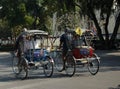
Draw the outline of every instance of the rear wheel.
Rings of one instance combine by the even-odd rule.
[[[76,68],[76,64],[74,59],[73,56],[69,55],[66,57],[65,66],[65,70],[67,75],[71,77],[72,76],[75,74]]]
[[[45,76],[50,77],[52,76],[53,72],[53,61],[50,57],[46,57],[45,61],[43,63],[43,68]]]
[[[93,54],[93,57],[89,59],[87,59],[88,61],[88,68],[89,72],[93,75],[97,74],[99,70],[99,65],[100,61],[99,63],[99,57],[95,54]]]

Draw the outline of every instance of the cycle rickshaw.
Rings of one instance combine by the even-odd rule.
[[[17,57],[19,56],[15,55],[13,56],[12,65],[13,72],[15,73],[16,77],[23,79],[25,79],[29,76],[28,75],[29,70],[34,69],[39,71],[39,69],[43,68],[43,69],[45,76],[50,77],[52,76],[53,72],[53,65],[54,63],[52,57],[50,56],[48,50],[47,52],[47,48],[48,42],[47,44],[48,33],[44,31],[40,30],[29,30],[27,31],[26,31],[23,37],[22,41],[19,42],[20,48],[20,62],[18,63],[19,58]]]
[[[96,53],[95,53],[93,48],[87,44],[85,35],[84,35],[80,37],[78,37],[75,41],[77,42],[77,46],[76,46],[73,48],[68,50],[67,55],[66,53],[65,68],[66,74],[71,77],[72,76],[74,75],[76,71],[76,67],[80,65],[85,66],[87,66],[88,69],[91,74],[93,75],[97,74],[98,70],[99,72],[100,57],[98,57]],[[63,68],[63,63],[62,54],[61,50],[57,49],[56,50],[55,52],[54,50],[54,57],[55,55],[54,64],[55,66],[58,71],[61,72]],[[83,38],[86,43],[86,47],[84,43],[84,47],[82,44],[81,46],[81,43],[83,40]],[[72,34],[72,32],[69,33]]]

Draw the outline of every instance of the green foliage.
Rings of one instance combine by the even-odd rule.
[[[8,44],[10,45],[1,45],[0,47],[0,51],[14,51],[14,45],[12,44]]]
[[[57,21],[59,21],[59,25],[60,25],[63,27],[69,24],[70,27],[73,27],[74,24],[76,24],[75,19],[76,15],[75,14],[76,12],[80,14],[80,16],[85,16],[87,15],[90,19],[94,21],[95,24],[99,34],[99,38],[103,38],[101,34],[101,30],[100,25],[95,13],[96,10],[99,10],[101,19],[104,19],[106,23],[105,25],[106,39],[109,40],[108,38],[110,38],[108,35],[107,27],[109,23],[109,17],[112,15],[110,14],[116,12],[119,14],[115,15],[119,17],[120,14],[118,10],[119,10],[120,6],[120,0],[81,0],[1,0],[0,3],[0,7],[2,7],[0,10],[0,31],[1,31],[10,30],[5,33],[9,34],[10,33],[9,31],[12,31],[13,33],[12,34],[19,29],[21,29],[24,27],[30,28],[33,29],[39,29],[51,32],[53,32],[49,30],[52,30],[52,21],[53,15],[56,11],[57,13],[57,17],[58,17]],[[120,22],[119,18],[116,18],[114,33],[111,39],[115,39],[119,26],[119,22]],[[115,10],[114,11],[113,6],[114,2],[116,2],[117,3],[116,8],[119,8]],[[18,30],[18,33],[15,34],[18,34],[19,32]],[[2,36],[1,33],[0,36]],[[60,19],[62,20],[59,20]]]
[[[9,29],[11,28],[8,26],[8,22],[3,20],[0,20],[0,38],[4,38],[11,37],[11,31]]]
[[[26,14],[24,18],[25,20],[25,26],[30,27],[33,23],[35,19],[31,16],[27,15]]]

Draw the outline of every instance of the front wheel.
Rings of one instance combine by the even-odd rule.
[[[74,59],[73,56],[69,55],[66,57],[65,66],[65,70],[67,75],[71,77],[75,74],[76,68],[76,64]]]
[[[18,60],[19,60],[17,56],[14,55],[12,61],[12,69],[15,74],[18,74],[19,72],[18,64]]]
[[[45,60],[43,62],[43,68],[45,76],[50,77],[53,75],[53,59],[48,56],[47,56]]]
[[[27,61],[23,56],[23,59],[22,57],[19,65],[18,63],[18,69],[19,71],[16,75],[16,77],[22,79],[22,80],[27,78],[28,74],[28,68]]]
[[[56,52],[56,55],[54,59],[55,68],[56,68],[58,72],[60,72],[64,69],[63,68],[64,63],[62,57],[62,53],[63,52],[60,51]]]
[[[100,60],[99,62],[99,57],[94,53],[92,58],[87,58],[88,64],[88,68],[89,72],[93,75],[97,74],[99,70],[99,66]]]

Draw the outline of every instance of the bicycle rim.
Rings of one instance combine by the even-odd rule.
[[[72,56],[68,56],[66,57],[65,68],[66,74],[71,77],[75,74],[76,68],[75,61],[73,57]]]
[[[46,57],[46,61],[45,59],[43,66],[44,73],[46,77],[51,77],[53,73],[53,63],[51,58],[50,57]]]
[[[56,56],[54,61],[56,69],[57,69],[57,71],[61,72],[63,69],[63,64],[62,53],[58,53]]]
[[[26,59],[24,58],[23,57],[21,64],[20,62],[18,69],[19,67],[19,73],[16,74],[16,77],[22,79],[22,80],[26,79],[28,75],[28,71]]]
[[[17,56],[14,56],[12,60],[12,69],[15,74],[19,73],[18,63],[18,59],[19,60]]]
[[[99,60],[97,55],[95,54],[94,53],[92,58],[94,59],[91,60],[87,59],[88,61],[88,68],[89,72],[93,75],[97,74],[99,70]]]

